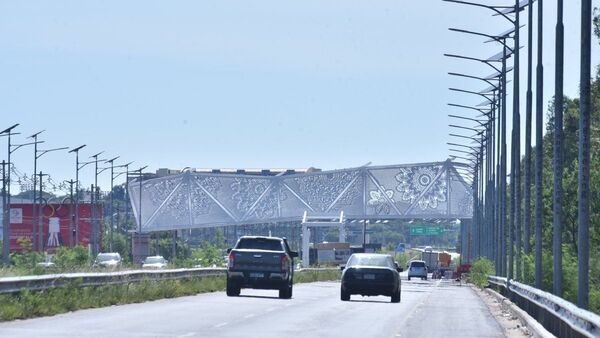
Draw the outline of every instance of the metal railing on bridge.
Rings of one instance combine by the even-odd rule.
[[[558,337],[600,337],[600,316],[592,312],[580,308],[568,301],[552,294],[513,280],[509,281],[506,277],[489,276],[488,281],[490,285],[500,288],[501,292],[546,328],[550,332]]]

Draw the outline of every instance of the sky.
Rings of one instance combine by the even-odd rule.
[[[448,76],[447,71],[484,76],[493,72],[486,65],[443,57],[444,52],[486,58],[502,50],[496,43],[483,43],[485,39],[447,31],[450,26],[498,35],[508,29],[509,23],[489,10],[436,1],[310,1],[292,2],[270,1],[4,1],[0,3],[0,130],[20,122],[13,144],[27,142],[25,137],[43,129],[41,149],[88,145],[80,151],[82,162],[101,150],[105,159],[120,156],[116,164],[134,161],[132,168],[148,165],[150,172],[160,168],[313,168],[332,169],[360,166],[370,162],[374,165],[443,161],[450,155],[446,143],[451,141],[448,114],[474,114],[446,106],[448,102],[476,106],[482,98],[448,91],[448,86],[477,91],[487,86],[484,82]],[[580,2],[569,1],[565,3],[565,95],[578,96]],[[548,103],[554,91],[554,28],[556,21],[555,3],[546,3],[544,9],[544,102]],[[40,157],[37,169],[49,173],[55,183],[75,177],[75,156],[59,150]],[[33,148],[24,146],[13,153],[13,162],[20,173],[33,173]],[[522,48],[521,111],[525,111],[526,58],[527,48]],[[93,184],[92,165],[80,171],[81,186]],[[593,41],[593,65],[600,64],[600,49],[597,40]],[[110,176],[105,172],[99,176],[100,186],[106,191]],[[6,138],[0,138],[0,157],[6,159]],[[522,29],[521,46],[526,46],[526,27]]]

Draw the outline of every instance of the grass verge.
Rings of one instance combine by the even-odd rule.
[[[143,302],[153,300],[191,295],[208,292],[221,291],[225,289],[225,276],[208,276],[199,278],[163,281],[154,281],[148,280],[138,283],[85,287],[80,287],[77,282],[65,288],[57,288],[36,292],[25,290],[12,294],[0,295],[0,321],[6,321],[52,315],[83,309],[104,307],[108,306]],[[340,278],[340,272],[335,270],[323,270],[321,271],[308,271],[296,272],[294,276],[294,283],[304,283],[320,281],[336,280]]]

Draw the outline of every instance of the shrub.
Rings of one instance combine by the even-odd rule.
[[[54,263],[59,267],[65,269],[72,269],[80,267],[87,266],[91,263],[91,259],[89,254],[87,248],[81,246],[77,246],[71,249],[65,247],[61,247],[57,249],[54,259]]]
[[[470,270],[470,275],[469,273],[468,281],[478,286],[478,287],[482,288],[488,285],[488,276],[494,274],[495,270],[494,265],[489,259],[485,258],[480,258],[474,262]]]

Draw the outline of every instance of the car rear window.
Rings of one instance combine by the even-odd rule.
[[[382,255],[352,255],[347,264],[348,267],[355,266],[371,266],[384,267],[395,268],[394,264],[390,257]]]
[[[426,266],[424,262],[411,262],[411,267],[424,267]]]
[[[248,249],[259,250],[280,251],[284,251],[280,240],[273,239],[259,238],[241,238],[236,248],[237,249]]]

